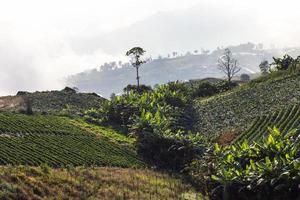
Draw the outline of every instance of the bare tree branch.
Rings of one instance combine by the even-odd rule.
[[[218,62],[219,70],[224,73],[227,77],[228,82],[231,82],[232,78],[238,73],[240,72],[241,68],[240,66],[239,68],[238,62],[233,56],[230,50],[228,48],[226,49],[225,49],[224,53],[218,60]]]

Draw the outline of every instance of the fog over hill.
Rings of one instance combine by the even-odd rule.
[[[185,55],[187,51],[213,50],[231,45],[238,45],[247,41],[265,44],[265,49],[269,49],[272,43],[278,48],[300,46],[300,40],[298,36],[300,32],[299,22],[298,1],[288,0],[284,4],[280,1],[273,1],[205,0],[201,1],[193,0],[178,1],[164,0],[140,1],[136,0],[124,1],[119,0],[103,1],[90,0],[86,1],[81,0],[71,3],[67,0],[54,0],[47,2],[32,0],[21,2],[17,0],[10,0],[0,8],[0,25],[1,29],[0,40],[0,95],[16,94],[18,90],[32,91],[61,89],[65,87],[66,83],[62,81],[64,77],[90,69],[97,68],[104,63],[121,60],[126,63],[125,51],[135,46],[141,46],[147,51],[147,55],[155,58],[160,54],[165,57],[173,52]],[[154,65],[172,65],[176,67],[188,61],[187,67],[198,66],[197,70],[202,71],[193,74],[192,79],[200,73],[208,75],[212,73],[201,69],[199,65],[203,67],[213,65],[215,61],[216,53],[204,59],[203,56],[197,55],[189,58],[165,59],[161,61],[155,61],[145,66],[142,73],[145,83],[163,82],[167,80],[179,77],[183,79],[191,78],[187,75],[175,75],[170,73],[168,78],[153,80],[144,74],[150,68]],[[121,80],[133,81],[131,71],[121,76],[129,75]],[[84,90],[91,90],[93,84],[78,85]],[[109,76],[104,79],[109,79],[113,82],[118,82],[118,78],[113,79]],[[110,91],[104,92],[95,88],[106,96]],[[185,74],[179,70],[176,74]],[[248,64],[243,62],[241,57],[241,64]]]
[[[200,79],[210,77],[222,78],[224,76],[218,69],[217,60],[223,53],[224,49],[219,48],[210,53],[206,52],[189,52],[184,55],[170,53],[168,57],[162,57],[152,60],[144,65],[140,68],[141,84],[152,85],[166,83],[170,81],[174,81],[179,80],[183,81],[193,79]],[[124,63],[120,62],[114,62],[106,63],[99,68],[73,75],[68,77],[66,81],[67,85],[74,87],[78,87],[80,91],[89,92],[95,92],[107,98],[113,93],[121,93],[123,88],[127,85],[136,83],[135,76],[135,69],[128,63]],[[265,59],[272,63],[272,56],[281,56],[285,53],[288,53],[293,56],[296,56],[300,54],[300,48],[280,49],[272,49],[266,50],[262,49],[262,45],[257,45],[249,43],[233,46],[229,46],[234,56],[238,61],[242,69],[240,73],[252,74],[259,72],[259,65],[261,61]]]

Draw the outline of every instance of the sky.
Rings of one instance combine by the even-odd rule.
[[[149,50],[149,54],[155,55],[176,49],[184,51],[190,48],[202,48],[211,49],[222,45],[237,44],[243,42],[262,42],[266,44],[274,44],[280,46],[295,46],[300,45],[299,36],[300,4],[295,0],[277,1],[261,0],[169,0],[25,0],[0,0],[0,95],[14,94],[20,90],[34,91],[39,90],[61,89],[64,85],[62,80],[66,76],[99,66],[105,62],[124,59],[124,51],[132,45],[145,45]],[[233,24],[236,28],[228,29],[225,35],[233,33],[233,37],[222,37],[222,30],[226,31],[227,24]],[[193,34],[181,31],[182,27],[187,27],[193,29]],[[135,27],[141,27],[136,35],[128,30],[136,30]],[[207,29],[194,28],[203,24]],[[172,32],[174,40],[167,40]],[[202,44],[196,46],[194,40]],[[151,26],[158,29],[152,31]],[[212,32],[220,32],[220,34],[212,34]],[[218,29],[213,26],[218,24]]]

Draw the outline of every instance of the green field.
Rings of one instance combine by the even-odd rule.
[[[16,165],[39,165],[45,163],[51,166],[57,167],[70,165],[77,166],[112,166],[125,167],[142,166],[143,162],[138,157],[134,149],[130,143],[126,144],[126,140],[121,143],[108,136],[114,134],[115,138],[122,138],[122,136],[117,137],[118,133],[114,133],[109,129],[102,128],[98,131],[86,130],[77,125],[82,122],[78,121],[76,126],[73,120],[66,118],[51,116],[29,116],[18,114],[0,113],[0,164],[5,165],[9,164]]]
[[[296,105],[290,106],[286,109],[283,109],[272,114],[266,115],[261,116],[254,120],[254,121],[251,127],[243,134],[238,137],[235,141],[238,142],[242,141],[246,139],[252,141],[256,141],[260,140],[266,136],[268,132],[268,128],[277,127],[281,132],[286,133],[293,129],[298,128],[300,128],[300,105],[298,104]]]
[[[235,130],[241,133],[247,130],[251,125],[251,124],[257,117],[267,115],[267,114],[300,103],[300,77],[299,74],[283,76],[265,81],[260,83],[253,84],[249,84],[236,88],[231,91],[205,99],[196,99],[194,108],[196,112],[197,117],[194,129],[197,131],[211,136],[211,137]]]

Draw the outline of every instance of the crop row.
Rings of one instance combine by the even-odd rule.
[[[24,134],[28,134],[32,133],[37,134],[54,134],[61,135],[78,134],[82,134],[83,132],[82,130],[75,127],[69,123],[67,119],[61,117],[49,116],[29,116],[20,114],[0,113],[0,134],[19,134],[17,135]]]
[[[264,115],[266,115],[271,112],[276,112],[276,110],[285,109],[290,106],[300,103],[300,76],[298,75],[288,77],[284,77],[280,79],[272,80],[254,85],[245,85],[244,87],[235,89],[234,90],[223,94],[217,95],[207,99],[199,99],[195,101],[195,109],[197,113],[195,128],[198,132],[212,135],[213,134],[219,135],[225,132],[229,132],[235,130],[243,131],[247,130],[255,118]]]
[[[41,135],[37,134],[30,134],[17,137],[15,136],[0,136],[0,164],[5,165],[9,164],[16,165],[29,165],[36,166],[44,163],[56,167],[69,165],[78,166],[92,166],[90,165],[99,166],[116,166],[120,167],[137,166],[141,165],[142,163],[138,158],[136,154],[133,150],[118,146],[118,145],[102,137],[78,135],[61,135],[45,134]]]
[[[236,139],[237,142],[241,141],[245,139],[249,140],[250,141],[255,141],[260,140],[266,136],[268,132],[268,127],[276,127],[284,133],[286,133],[291,130],[295,128],[299,128],[300,126],[300,105],[292,105],[294,106],[290,106],[286,109],[282,109],[279,111],[275,112],[272,114],[261,116],[254,120],[253,124],[252,125],[246,132]]]

